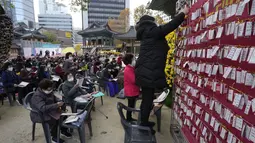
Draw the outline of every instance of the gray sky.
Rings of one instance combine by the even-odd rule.
[[[132,26],[134,23],[133,16],[133,12],[135,8],[143,4],[145,5],[151,0],[130,0],[130,4],[131,18],[130,22]],[[81,14],[80,12],[76,12],[76,13],[70,11],[71,14],[73,18],[73,27],[77,28],[81,28],[82,26]],[[39,0],[34,0],[35,13],[35,17],[37,23],[38,22],[39,6]],[[68,4],[69,0],[63,0],[66,5],[68,6]]]

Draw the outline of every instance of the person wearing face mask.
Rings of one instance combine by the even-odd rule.
[[[13,70],[13,65],[12,67],[11,63],[8,62],[4,64],[2,68],[3,69],[1,79],[2,80],[4,89],[7,94],[8,99],[11,106],[13,106],[14,102],[12,101],[16,101],[15,92],[16,94],[16,83],[17,85],[20,81],[20,79]]]
[[[3,69],[2,74],[2,80],[5,92],[7,93],[7,95],[10,105],[13,106],[14,102],[12,101],[16,101],[15,92],[16,94],[16,83],[17,85],[20,81],[20,79],[18,75],[13,71],[13,67],[11,63],[8,62],[4,64],[2,68]]]
[[[56,67],[55,70],[56,75],[60,76],[62,80],[63,78],[64,80],[64,74],[63,67],[63,63],[61,62],[59,62]]]
[[[74,100],[75,98],[83,95],[87,95],[87,92],[80,87],[76,82],[72,74],[70,73],[69,72],[66,78],[67,79],[64,83],[62,87],[62,89],[65,99],[65,103],[67,103],[71,105],[72,109],[73,113],[75,111],[73,110],[76,102]],[[87,104],[81,104],[83,106]],[[80,109],[79,107],[76,108]],[[88,96],[89,98],[89,95]]]
[[[149,122],[149,118],[152,107],[154,96],[155,89],[162,89],[168,86],[166,80],[165,74],[164,72],[167,55],[169,48],[165,36],[176,29],[180,25],[181,25],[185,18],[185,15],[188,14],[189,9],[186,5],[185,8],[181,10],[179,14],[174,17],[171,21],[163,25],[157,26],[155,22],[155,18],[148,15],[142,16],[135,26],[136,32],[136,39],[141,42],[139,56],[135,68],[136,84],[141,87],[142,91],[141,115],[141,126],[145,126],[152,127],[154,123]],[[156,132],[152,129],[153,133]]]
[[[74,66],[73,60],[73,56],[71,52],[67,53],[66,54],[66,58],[65,56],[66,59],[63,65],[63,70],[65,73],[66,74],[72,72],[73,72]]]
[[[38,88],[34,94],[31,99],[31,105],[30,103],[31,108],[42,113],[44,120],[44,121],[48,123],[50,127],[52,139],[55,142],[57,142],[57,130],[59,122],[60,116],[61,116],[62,108],[64,108],[64,103],[53,94],[53,82],[48,79],[43,79],[39,84]],[[41,123],[42,121],[38,114],[34,112],[30,112],[30,115],[31,121],[37,123]],[[71,138],[73,136],[69,133],[67,128],[61,127],[61,134],[67,138]],[[65,142],[62,138],[59,143],[63,143]]]
[[[123,59],[123,61],[126,66],[124,70],[124,95],[127,97],[128,101],[128,107],[133,108],[135,108],[135,103],[137,98],[140,94],[140,88],[136,85],[135,80],[135,60],[134,55],[130,54],[126,54]],[[127,115],[126,116],[128,121],[133,121],[132,114],[131,112],[127,111]]]

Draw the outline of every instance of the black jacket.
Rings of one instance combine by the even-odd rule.
[[[34,94],[31,99],[31,108],[37,111],[41,112],[42,116],[43,114],[44,121],[50,121],[52,118],[52,116],[60,116],[58,115],[62,113],[61,112],[58,107],[57,102],[62,101],[56,97],[52,94],[46,95],[39,87],[36,92]],[[30,113],[30,117],[32,121],[32,122],[41,123],[42,121],[42,120],[37,113],[32,112]]]
[[[173,20],[166,24],[165,25],[157,26],[153,21],[149,20],[142,20],[142,18],[136,26],[137,34],[137,40],[141,40],[141,45],[139,55],[139,57],[136,63],[135,70],[136,80],[136,84],[141,87],[158,88],[163,88],[167,86],[164,70],[166,61],[167,53],[169,49],[165,36],[177,28],[184,20],[185,14],[183,13],[178,14]]]

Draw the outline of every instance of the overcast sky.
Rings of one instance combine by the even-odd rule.
[[[133,16],[133,12],[135,8],[143,4],[145,5],[151,0],[130,0],[130,6],[131,14],[131,18],[130,22],[132,26],[134,23]],[[73,18],[73,27],[77,28],[81,28],[82,27],[81,12],[77,12],[75,13],[70,11],[71,14]],[[35,17],[37,23],[38,22],[39,6],[39,0],[34,0],[35,13]],[[66,5],[68,6],[68,4],[69,0],[63,0]]]

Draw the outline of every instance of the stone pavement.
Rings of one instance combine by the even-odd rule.
[[[35,135],[35,141],[31,141],[32,135],[31,136],[32,128],[32,124],[29,116],[29,112],[21,106],[16,105],[13,107],[9,107],[7,100],[4,105],[0,105],[0,116],[2,117],[0,121],[0,143],[45,143],[43,132],[41,125],[37,124]],[[86,127],[86,143],[102,143],[106,142],[111,143],[124,143],[124,132],[120,122],[120,119],[116,108],[116,104],[118,101],[123,102],[126,104],[126,100],[121,100],[116,98],[104,97],[104,105],[102,106],[99,98],[96,102],[96,108],[106,114],[110,119],[106,119],[99,111],[92,112],[92,127],[94,136],[90,138],[87,126]],[[162,112],[162,129],[161,133],[156,133],[158,143],[173,143],[170,133],[169,129],[170,125],[170,111],[167,107],[163,107]],[[78,134],[75,130],[74,137],[68,140],[67,139],[67,143],[79,143]],[[155,117],[152,116],[151,120],[155,121]]]

